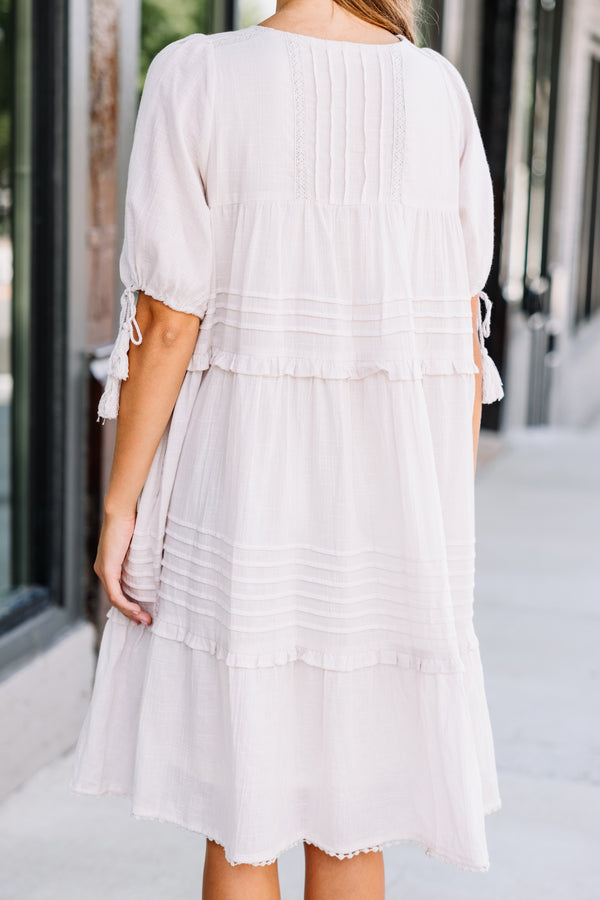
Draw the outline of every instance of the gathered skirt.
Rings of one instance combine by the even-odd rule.
[[[84,794],[122,793],[131,797],[134,816],[172,822],[222,843],[230,864],[266,865],[303,839],[340,858],[402,842],[417,842],[429,855],[469,870],[489,869],[484,817],[501,806],[479,644],[474,626],[473,373],[394,378],[382,370],[351,378],[249,374],[214,365],[202,371],[188,371],[139,500],[136,527],[122,570],[123,591],[153,615],[152,626],[138,626],[111,607],[102,638],[92,697],[77,745],[70,788]]]

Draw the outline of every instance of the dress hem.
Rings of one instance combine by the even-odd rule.
[[[423,838],[400,837],[382,841],[368,841],[366,847],[344,851],[337,851],[324,847],[315,840],[308,837],[297,838],[277,851],[274,855],[265,860],[253,861],[246,859],[234,861],[228,855],[226,844],[204,827],[190,825],[149,811],[143,812],[131,808],[130,817],[140,821],[154,821],[197,833],[218,844],[224,849],[227,862],[233,867],[240,865],[264,866],[274,864],[282,854],[301,843],[310,844],[328,855],[340,859],[351,858],[361,853],[380,852],[386,847],[402,844],[413,844],[422,848],[428,857],[454,866],[464,871],[488,872],[490,863],[479,865],[432,846]],[[108,796],[132,797],[131,792],[117,787],[110,787],[99,789],[76,786],[70,781],[68,788],[71,793],[93,797],[97,799]],[[483,808],[484,817],[502,809],[501,798]]]

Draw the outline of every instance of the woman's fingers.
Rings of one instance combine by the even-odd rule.
[[[112,514],[105,514],[100,536],[96,559],[93,567],[103,586],[110,603],[125,616],[138,624],[152,625],[152,616],[147,612],[142,610],[137,602],[128,599],[124,594],[120,582],[123,562],[130,544],[135,527],[136,515],[116,515]]]
[[[120,583],[117,579],[113,579],[107,578],[103,583],[107,596],[111,605],[115,606],[118,610],[137,624],[143,624],[148,625],[152,624],[152,619],[149,613],[141,609],[138,603],[128,600],[123,593]]]
[[[107,573],[104,567],[100,556],[97,556],[93,567],[95,572],[102,584],[110,604],[115,607],[125,616],[138,624],[152,625],[152,618],[149,613],[143,611],[137,602],[129,600],[124,594],[120,582],[120,574],[117,576]]]

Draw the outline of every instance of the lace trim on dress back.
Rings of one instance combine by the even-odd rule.
[[[404,87],[404,70],[403,57],[395,53],[392,57],[394,97],[394,120],[391,198],[397,200],[402,198],[402,178],[403,174],[406,136],[406,121]]]
[[[305,110],[305,98],[303,78],[299,56],[299,49],[298,42],[294,37],[288,36],[286,41],[287,45],[292,77],[294,100],[295,134],[295,161],[296,183],[296,198],[307,198],[305,170],[304,136]]]

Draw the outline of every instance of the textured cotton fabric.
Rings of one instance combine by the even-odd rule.
[[[471,296],[486,300],[486,318],[476,324],[483,355],[484,402],[502,398],[501,380],[485,346],[492,307],[484,291],[492,260],[494,215],[490,173],[468,91],[457,69],[438,53],[407,41],[375,46],[328,40],[253,25],[239,31],[191,35],[162,49],[150,65],[138,115],[127,185],[124,244],[121,256],[122,316],[98,417],[115,418],[130,342],[143,340],[135,319],[135,291],[142,290],[171,307],[200,317],[202,326],[176,403],[139,500],[135,532],[121,571],[124,591],[154,617],[151,627],[137,626],[111,607],[101,645],[92,698],[79,740],[71,787],[84,794],[129,794],[134,815],[181,824],[224,845],[228,862],[264,865],[303,839],[341,858],[402,841],[418,842],[428,854],[470,870],[489,869],[484,817],[501,806],[474,612],[474,468],[472,422],[475,382]]]

